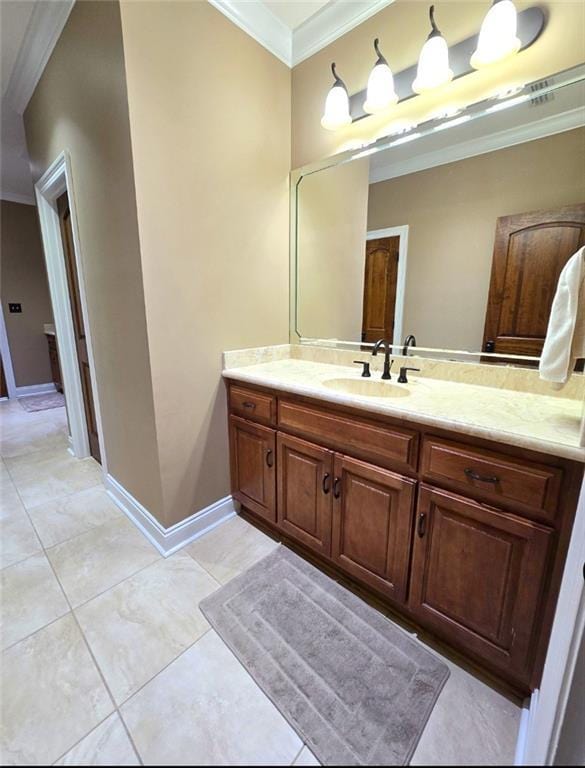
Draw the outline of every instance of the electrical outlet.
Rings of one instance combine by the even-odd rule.
[[[21,313],[22,311],[21,303],[8,303],[9,312],[12,313]]]

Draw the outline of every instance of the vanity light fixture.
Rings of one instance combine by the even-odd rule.
[[[412,88],[415,93],[422,93],[444,85],[453,79],[453,72],[449,66],[449,50],[445,39],[436,25],[434,17],[434,5],[430,5],[429,15],[431,30],[421,50],[419,58],[416,78],[412,84]]]
[[[494,0],[482,23],[479,35],[477,47],[470,60],[470,64],[475,70],[490,65],[518,52],[521,46],[521,42],[517,35],[517,12],[512,0]]]
[[[329,92],[326,99],[324,115],[321,120],[322,127],[329,130],[335,130],[344,126],[351,124],[352,120],[349,109],[349,95],[345,83],[339,77],[336,72],[336,64],[332,63],[331,68],[334,79],[334,83]]]
[[[393,74],[385,58],[379,48],[379,38],[374,39],[374,48],[378,58],[370,74],[368,81],[366,99],[363,106],[364,111],[369,114],[376,114],[397,103],[398,97],[395,91]]]

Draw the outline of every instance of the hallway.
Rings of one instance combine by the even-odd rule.
[[[241,764],[316,765],[315,758],[202,616],[197,603],[270,552],[277,544],[240,518],[234,518],[166,560],[121,513],[103,489],[100,467],[91,459],[77,461],[68,452],[65,408],[27,414],[17,401],[0,402],[2,609],[2,716],[1,759],[3,764],[119,765],[144,764]],[[430,718],[413,759],[413,764],[508,764],[513,760],[520,709],[513,703],[446,658],[452,673]]]

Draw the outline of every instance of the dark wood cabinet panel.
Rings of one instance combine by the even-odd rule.
[[[497,504],[508,502],[529,508],[545,519],[553,521],[558,511],[558,500],[563,472],[557,468],[513,458],[433,437],[424,437],[421,455],[421,475],[426,479],[436,483],[443,483],[460,492]]]
[[[232,493],[235,499],[270,522],[276,522],[276,450],[275,430],[252,423],[235,416],[230,416],[230,449]]]
[[[278,470],[278,490],[277,521],[282,530],[310,548],[326,556],[331,554],[331,521],[333,470],[333,453],[329,450],[300,439],[279,433],[277,440]]]
[[[335,463],[332,558],[346,571],[379,591],[400,602],[405,601],[408,575],[415,481],[363,462],[336,454]]]
[[[423,484],[419,491],[409,607],[429,627],[466,650],[514,676],[517,680],[527,682],[533,661],[534,638],[541,614],[543,589],[547,572],[548,558],[553,532],[540,525]]]
[[[245,418],[250,419],[271,425],[276,424],[276,397],[262,393],[252,389],[242,387],[232,386],[230,390],[229,400],[230,410],[234,413]]]
[[[278,406],[278,424],[280,428],[287,429],[310,439],[315,439],[330,448],[345,453],[353,453],[366,460],[373,460],[380,465],[401,471],[416,471],[418,436],[416,432],[396,427],[380,422],[348,416],[344,414],[288,400],[280,400]]]
[[[62,377],[55,334],[46,334],[49,352],[52,380],[58,392],[62,393],[63,391]]]

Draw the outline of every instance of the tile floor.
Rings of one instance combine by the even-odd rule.
[[[0,762],[6,765],[205,765],[318,765],[316,759],[204,619],[197,602],[269,553],[277,544],[239,518],[234,518],[168,559],[162,558],[112,502],[102,487],[100,470],[93,460],[76,461],[67,451],[65,408],[27,414],[16,401],[0,403],[0,578],[2,662],[0,668]],[[520,712],[516,705],[447,659],[452,673],[429,720],[413,758],[412,764],[475,765],[512,764]]]

